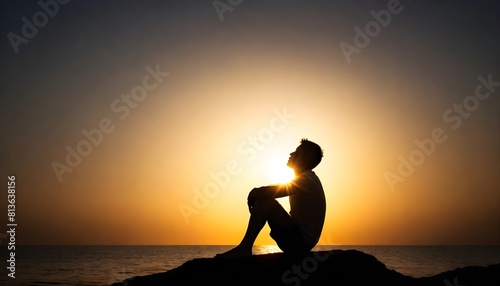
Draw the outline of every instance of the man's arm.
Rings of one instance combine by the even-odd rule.
[[[250,211],[254,203],[259,199],[265,199],[278,198],[287,196],[292,195],[298,191],[299,187],[295,185],[290,183],[291,184],[275,185],[271,185],[252,189],[248,196],[247,201]]]

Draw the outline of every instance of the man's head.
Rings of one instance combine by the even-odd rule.
[[[323,151],[321,147],[317,144],[305,138],[300,141],[300,144],[294,152],[290,153],[290,157],[287,164],[291,168],[296,172],[301,172],[307,170],[311,170],[317,166],[321,162],[323,155]]]

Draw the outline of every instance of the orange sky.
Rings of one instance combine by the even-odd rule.
[[[378,6],[346,7],[298,7],[282,10],[274,6],[267,15],[257,4],[241,5],[221,23],[212,6],[177,7],[166,20],[158,14],[162,4],[155,9],[128,4],[117,8],[113,21],[107,19],[112,8],[79,4],[67,8],[66,16],[56,19],[16,57],[2,54],[13,68],[9,75],[2,68],[2,83],[6,92],[20,97],[8,99],[2,110],[3,122],[8,122],[2,147],[2,175],[16,174],[17,187],[18,243],[26,244],[237,244],[243,235],[249,216],[245,198],[252,188],[273,183],[284,169],[289,155],[304,137],[320,144],[325,152],[324,160],[315,170],[323,183],[327,199],[327,216],[320,244],[500,244],[500,190],[497,175],[500,165],[499,90],[492,90],[490,98],[478,101],[479,107],[456,128],[442,117],[446,111],[475,93],[479,75],[500,82],[500,74],[491,57],[496,57],[500,43],[483,41],[492,30],[482,29],[483,36],[472,44],[470,40],[479,28],[451,35],[449,41],[460,47],[454,55],[447,52],[445,40],[439,38],[453,27],[438,20],[445,16],[452,20],[460,18],[460,12],[443,11],[439,3],[435,8],[417,4],[401,13],[398,24],[390,27],[349,64],[339,48],[339,42],[352,40],[354,26],[365,23],[371,9],[383,8]],[[434,145],[433,149],[404,181],[393,184],[386,182],[387,171],[397,175],[401,156],[407,161],[418,146],[413,141],[429,139],[436,128],[442,128],[446,141]],[[86,139],[81,130],[97,129],[103,119],[110,123],[100,141],[78,165],[58,177],[53,167],[54,161],[66,165],[67,145],[74,149]],[[121,95],[157,82],[143,99],[128,108]],[[429,37],[423,37],[432,23],[417,25],[412,21],[428,8],[430,21],[443,25]],[[83,25],[70,17],[86,8],[97,12],[94,22]],[[136,10],[138,26],[121,27],[121,16]],[[15,10],[19,13],[5,21],[15,32],[24,10]],[[272,244],[267,226],[257,240],[257,244]],[[55,39],[72,48],[59,53],[51,49]],[[470,50],[476,51],[472,59],[457,63],[453,58],[467,55]],[[43,70],[43,58],[53,62],[48,73]],[[151,69],[167,73],[159,80],[153,77]],[[89,37],[85,45],[72,28]],[[28,73],[23,84],[19,84],[23,72]],[[414,42],[418,44],[411,55],[405,52],[414,47]],[[353,19],[345,19],[343,13],[351,14]],[[279,200],[288,208],[287,199]],[[102,26],[104,35],[96,33]]]

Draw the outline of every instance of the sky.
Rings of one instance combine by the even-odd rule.
[[[252,188],[281,182],[290,171],[285,164],[303,137],[320,144],[324,151],[324,159],[314,170],[323,183],[327,202],[327,213],[319,245],[500,245],[500,51],[500,6],[497,1],[235,1],[82,1],[44,0],[38,1],[0,1],[0,61],[1,123],[0,170],[4,186],[0,201],[0,233],[7,231],[8,176],[15,176],[16,242],[20,244],[129,245],[235,245],[242,239],[249,217],[245,199]],[[255,244],[273,244],[267,225],[259,236]],[[287,198],[278,199],[289,210]]]

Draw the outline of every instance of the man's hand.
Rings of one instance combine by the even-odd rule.
[[[247,204],[249,208],[250,214],[253,206],[257,200],[262,199],[274,198],[275,197],[274,186],[262,186],[264,187],[260,187],[252,189],[249,194],[247,200]]]
[[[255,188],[250,191],[250,192],[247,199],[247,203],[249,210],[250,214],[252,209],[252,208],[255,203],[257,199],[257,193],[259,188]]]
[[[250,214],[252,209],[252,208],[256,201],[259,199],[264,197],[266,193],[266,187],[258,187],[260,188],[255,188],[251,190],[248,196],[247,200],[247,204],[249,208]]]

